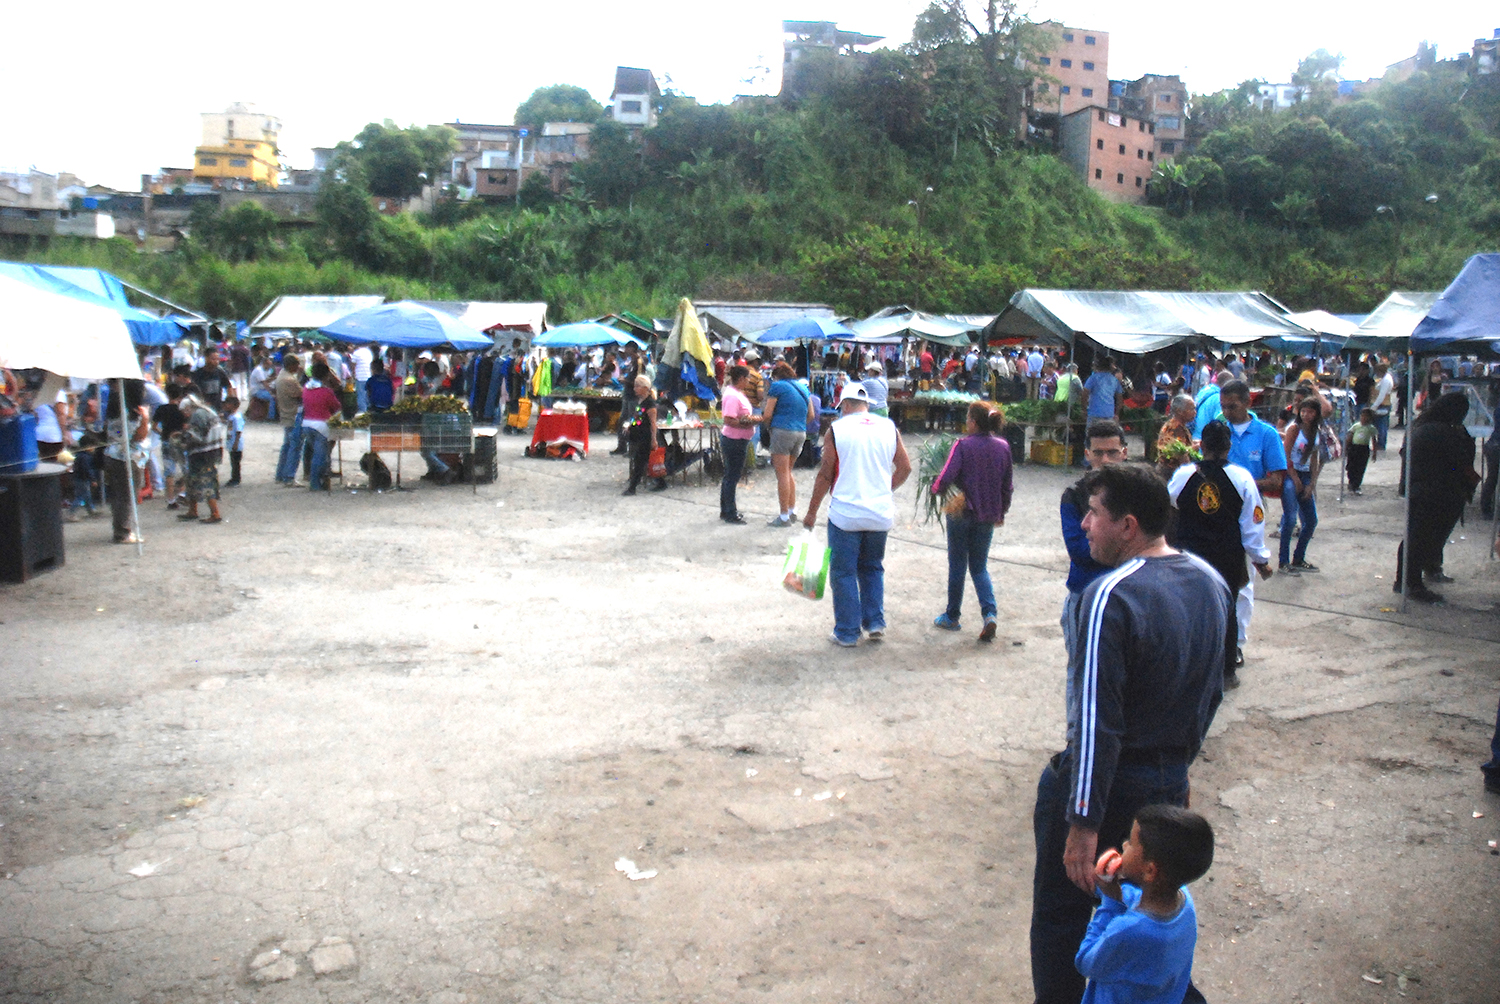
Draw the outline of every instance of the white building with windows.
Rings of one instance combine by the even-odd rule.
[[[653,74],[649,69],[626,67],[617,67],[612,97],[611,115],[614,121],[636,128],[648,128],[656,125],[658,107],[661,95]]]

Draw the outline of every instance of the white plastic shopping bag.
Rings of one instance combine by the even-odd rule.
[[[825,545],[816,540],[812,533],[808,532],[798,540],[788,545],[782,572],[782,583],[787,590],[813,600],[817,600],[823,597],[828,577],[831,553]]]

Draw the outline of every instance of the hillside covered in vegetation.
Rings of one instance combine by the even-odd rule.
[[[555,321],[625,309],[664,316],[679,295],[732,299],[810,299],[859,314],[896,302],[936,311],[995,312],[1018,287],[1264,289],[1298,310],[1369,311],[1392,288],[1443,288],[1470,253],[1500,248],[1500,79],[1471,77],[1459,63],[1434,62],[1407,80],[1340,104],[1316,53],[1298,69],[1314,85],[1302,107],[1278,114],[1255,111],[1245,97],[1254,85],[1194,99],[1193,152],[1152,175],[1150,206],[1113,205],[1090,191],[1054,153],[1014,141],[1015,54],[1030,43],[1024,23],[987,24],[978,32],[933,5],[906,48],[869,53],[795,104],[769,99],[712,107],[673,93],[664,98],[658,125],[636,138],[608,120],[594,127],[591,158],[576,167],[570,192],[556,197],[542,184],[526,184],[520,206],[442,201],[435,215],[380,216],[368,194],[393,194],[447,154],[440,131],[372,125],[341,149],[337,178],[324,182],[313,228],[282,230],[270,214],[251,204],[194,220],[191,236],[170,253],[141,254],[126,240],[12,248],[29,259],[98,265],[217,317],[248,318],[281,292],[381,292],[393,297],[549,301]],[[534,100],[566,98],[568,88],[553,87]]]

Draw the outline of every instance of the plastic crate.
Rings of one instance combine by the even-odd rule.
[[[473,449],[473,426],[472,417],[466,414],[423,414],[421,418],[421,442],[423,448],[443,452],[470,453]]]
[[[1031,444],[1030,451],[1030,459],[1034,462],[1056,466],[1070,465],[1076,458],[1077,448],[1053,441],[1036,441]]]

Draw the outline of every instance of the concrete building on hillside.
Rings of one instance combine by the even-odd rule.
[[[1102,104],[1081,109],[1061,118],[1060,147],[1062,157],[1093,190],[1114,201],[1136,203],[1145,201],[1145,187],[1155,165],[1155,124],[1149,120],[1112,111]]]
[[[234,103],[223,112],[202,112],[202,142],[195,151],[194,180],[211,184],[217,188],[278,187],[281,170],[278,139],[281,122],[273,116],[260,112],[251,104]]]
[[[1492,38],[1475,38],[1472,50],[1472,72],[1476,75],[1489,75],[1500,73],[1500,27],[1493,30]]]
[[[791,21],[782,21],[782,29],[784,33],[781,94],[784,99],[798,100],[817,90],[818,81],[854,65],[851,60],[857,48],[875,44],[885,38],[852,31],[840,30],[834,21]]]
[[[1024,95],[1025,108],[1034,115],[1065,116],[1087,106],[1106,105],[1109,96],[1108,59],[1109,34],[1102,31],[1069,27],[1049,20],[1036,26],[1051,39],[1050,45],[1029,66],[1037,75]]]
[[[648,128],[656,125],[661,95],[653,73],[648,69],[621,66],[617,68],[611,97],[612,105],[610,111],[613,121],[636,128]]]
[[[1186,138],[1187,119],[1189,112],[1189,92],[1178,75],[1147,74],[1135,80],[1126,82],[1111,82],[1112,95],[1108,107],[1136,119],[1154,123],[1155,154],[1157,159],[1172,158],[1179,153]],[[1112,94],[1115,83],[1123,83],[1118,96]]]
[[[1257,94],[1250,98],[1252,104],[1260,110],[1267,112],[1280,112],[1289,110],[1300,104],[1306,94],[1306,88],[1299,85],[1288,83],[1264,84],[1259,86]]]

